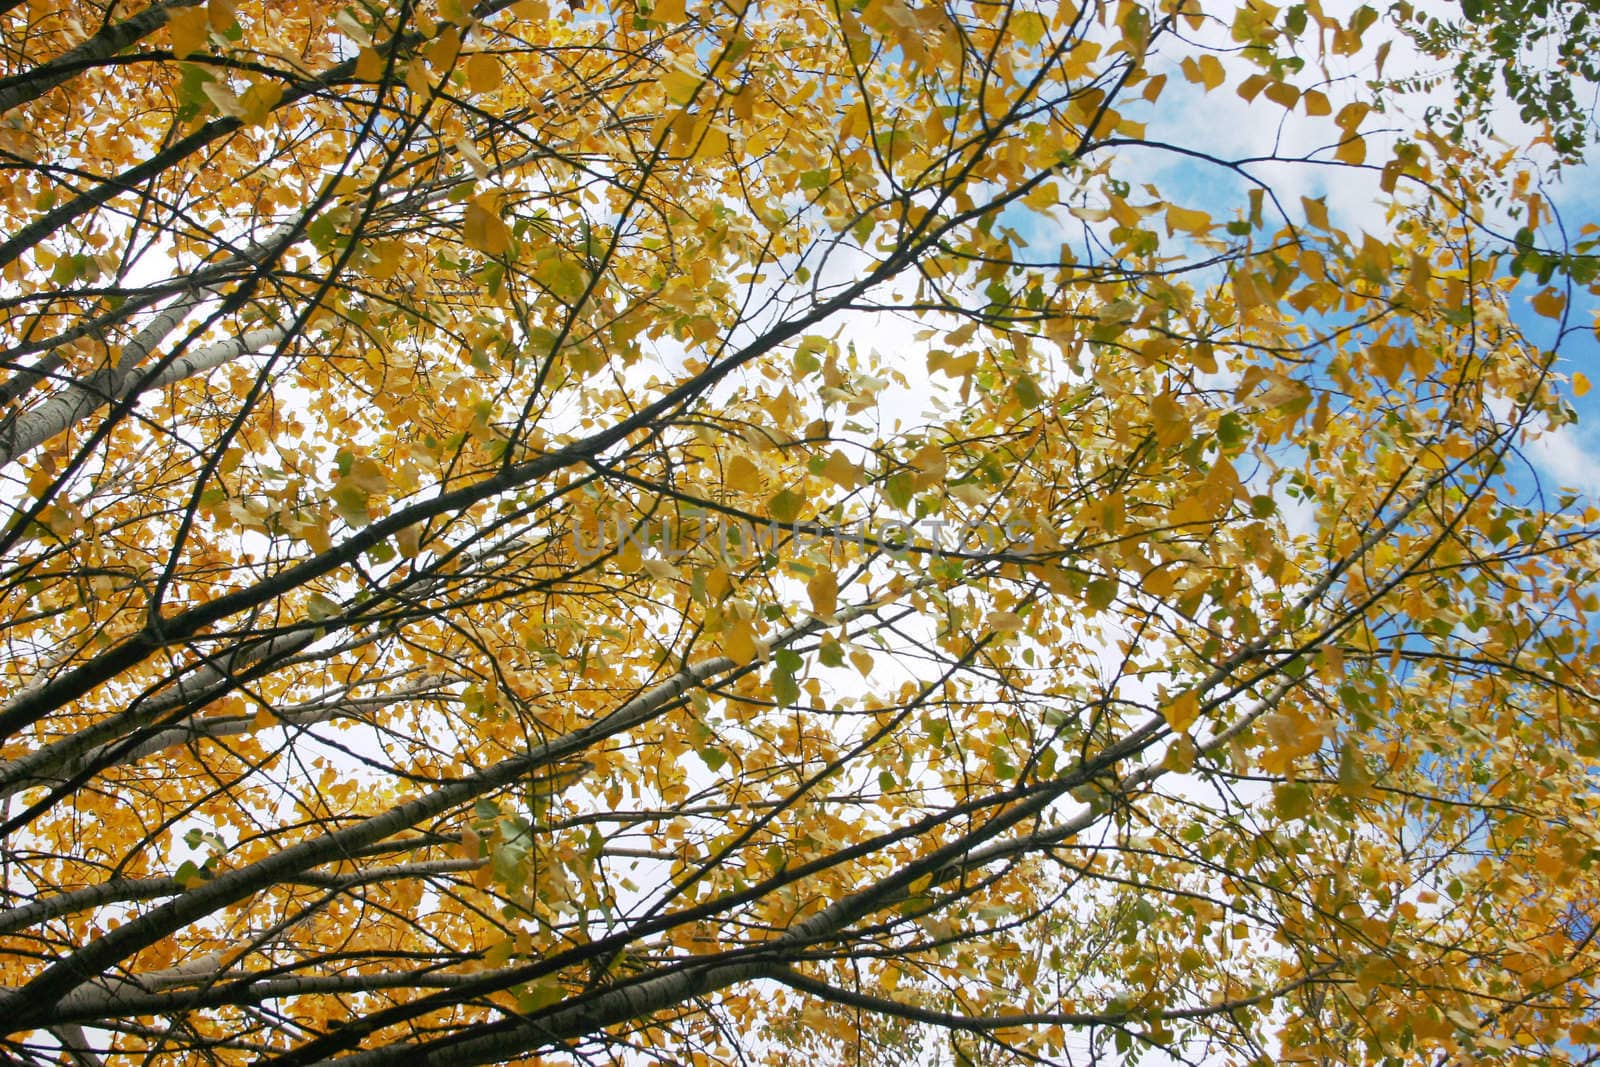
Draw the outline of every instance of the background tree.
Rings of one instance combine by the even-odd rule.
[[[1497,110],[1513,107],[1521,119],[1539,128],[1559,162],[1578,163],[1592,137],[1597,100],[1595,88],[1600,82],[1599,28],[1593,24],[1590,5],[1572,0],[1460,0],[1460,18],[1401,2],[1390,9],[1398,28],[1425,56],[1448,63],[1449,83],[1454,95],[1451,107],[1436,107],[1429,116],[1440,128],[1462,137],[1470,127],[1480,134],[1494,130]],[[1438,71],[1411,71],[1406,81],[1414,88],[1439,81]]]
[[[1531,235],[1549,212],[1514,160],[1462,134],[1379,135],[1355,71],[1371,65],[1371,9],[1336,18],[1316,6],[961,3],[361,3],[3,4],[0,459],[8,517],[0,531],[4,849],[0,1006],[8,1055],[25,1062],[465,1064],[520,1060],[1064,1062],[1157,1049],[1196,1062],[1554,1060],[1595,1039],[1596,512],[1538,484],[1518,448],[1573,418],[1557,356],[1511,320],[1507,252],[1479,196],[1505,188]],[[1218,123],[1279,122],[1317,148],[1227,159]],[[1321,175],[1380,198],[1365,222],[1283,184]],[[1532,300],[1563,337],[1581,291],[1570,273]]]

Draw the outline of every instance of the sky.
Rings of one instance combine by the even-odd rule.
[[[1149,132],[1158,138],[1168,126],[1174,131],[1197,121],[1204,123],[1209,141],[1219,155],[1236,157],[1269,153],[1295,155],[1328,145],[1338,136],[1330,118],[1315,121],[1297,113],[1276,129],[1262,126],[1260,108],[1250,108],[1226,88],[1194,102],[1199,115],[1164,110]],[[1529,443],[1524,450],[1545,490],[1563,487],[1579,491],[1589,504],[1600,503],[1600,389],[1579,398],[1569,382],[1565,392],[1579,419]],[[1333,225],[1350,230],[1382,231],[1384,222],[1376,207],[1376,175],[1366,182],[1348,170],[1292,164],[1268,164],[1257,169],[1286,203],[1295,204],[1300,196],[1326,198]],[[1563,356],[1557,371],[1569,378],[1577,371],[1600,383],[1600,348],[1594,330],[1598,307],[1594,297],[1576,286],[1570,294],[1564,338],[1559,324],[1534,312],[1530,300],[1541,287],[1526,277],[1509,298],[1512,317],[1529,341],[1549,351],[1558,345]],[[1540,236],[1547,245],[1559,246],[1561,229],[1574,241],[1584,223],[1600,219],[1599,152],[1592,146],[1584,165],[1568,167],[1543,189],[1560,223],[1543,227]],[[1449,83],[1446,78],[1433,93],[1404,98],[1405,113],[1395,112],[1388,131],[1369,138],[1369,160],[1387,158],[1386,148],[1399,136],[1426,125],[1423,116],[1428,105],[1448,103]],[[1335,80],[1323,87],[1335,110],[1364,92],[1361,82],[1376,73],[1368,66],[1332,71]],[[1440,68],[1415,54],[1408,42],[1390,30],[1391,49],[1386,73]],[[1509,142],[1524,143],[1533,133],[1508,102],[1496,111],[1494,121]],[[1207,181],[1190,163],[1178,161],[1169,166],[1163,187],[1177,188]],[[1459,17],[1456,4],[1434,2],[1417,5]],[[1498,219],[1503,233],[1513,233],[1520,224]],[[1367,124],[1382,131],[1384,115],[1373,115]],[[1324,5],[1330,11],[1356,4]],[[1372,33],[1389,27],[1380,19]]]

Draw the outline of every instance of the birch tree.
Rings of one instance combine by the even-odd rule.
[[[1205,2],[464,1],[0,3],[0,865],[0,1042],[15,1062],[94,1064],[867,1063],[1077,1063],[1161,1055],[1202,1063],[1567,1062],[1597,1039],[1596,510],[1528,458],[1540,442],[1567,441],[1587,379],[1563,351],[1591,322],[1593,224],[1553,215],[1538,145],[1508,145],[1469,122],[1425,127],[1411,13]],[[1238,126],[1279,131],[1263,152],[1233,152]],[[1532,116],[1545,143],[1569,112]]]

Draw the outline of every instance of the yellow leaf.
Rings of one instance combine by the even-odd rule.
[[[1340,144],[1335,152],[1335,158],[1340,162],[1353,165],[1358,165],[1364,162],[1366,155],[1366,143],[1361,137],[1351,137]]]
[[[1309,116],[1323,116],[1331,113],[1331,105],[1327,96],[1322,92],[1315,90],[1308,90],[1303,93],[1301,98],[1304,105],[1304,109]]]
[[[468,245],[492,256],[501,256],[509,250],[511,239],[510,230],[494,208],[499,198],[491,193],[477,198],[467,205],[464,221],[464,238]]]
[[[1337,776],[1340,791],[1348,796],[1361,797],[1370,792],[1371,775],[1354,744],[1347,742],[1340,748]]]
[[[791,523],[796,521],[804,508],[805,499],[799,494],[786,488],[768,498],[768,513],[780,523]]]
[[[1195,234],[1204,234],[1212,229],[1211,217],[1205,212],[1181,208],[1176,205],[1168,205],[1166,213],[1167,232],[1169,236],[1178,230]]]
[[[694,98],[702,80],[699,75],[685,71],[671,70],[661,76],[660,83],[670,100],[678,105],[687,105]]]
[[[725,486],[736,491],[750,493],[758,492],[762,488],[763,480],[758,469],[752,461],[745,456],[736,454],[724,467],[723,480]]]
[[[859,483],[860,469],[848,459],[841,450],[834,449],[820,473],[841,487],[847,489],[853,488]]]
[[[372,245],[369,250],[373,259],[365,265],[366,274],[381,280],[391,278],[398,270],[402,248],[401,243],[394,241],[383,241]]]
[[[983,505],[990,497],[990,492],[981,485],[975,482],[967,482],[949,486],[949,492],[952,497],[964,503],[975,506]]]
[[[1248,101],[1252,101],[1270,84],[1270,80],[1264,75],[1258,73],[1251,75],[1241,82],[1237,90],[1239,96]]]
[[[1343,106],[1335,118],[1335,124],[1348,133],[1352,133],[1371,110],[1371,106],[1365,103],[1355,102]]]
[[[207,80],[201,86],[201,91],[212,103],[220,113],[236,119],[247,119],[247,109],[226,84],[216,80]]]
[[[401,556],[407,558],[415,557],[420,549],[420,536],[422,532],[420,524],[414,524],[403,528],[396,533],[396,542],[398,550]]]
[[[253,125],[258,125],[266,121],[272,111],[282,99],[283,89],[281,85],[269,82],[261,82],[251,86],[240,99],[244,112],[245,121]]]
[[[929,442],[910,458],[910,464],[916,472],[913,478],[913,484],[918,489],[926,488],[943,480],[947,471],[947,463],[942,449],[934,442]]]
[[[167,21],[174,55],[180,58],[205,49],[208,42],[210,25],[207,10],[202,8],[190,8],[171,12]]]
[[[1193,690],[1186,690],[1162,707],[1161,711],[1164,719],[1173,730],[1181,733],[1186,732],[1198,717],[1200,711],[1198,693]]]
[[[1234,275],[1234,303],[1238,310],[1249,310],[1253,307],[1261,306],[1261,290],[1256,289],[1256,277],[1247,270],[1238,270]]]
[[[1396,385],[1411,361],[1411,346],[1375,343],[1368,347],[1368,356],[1373,365],[1383,376],[1391,386]]]
[[[1185,59],[1182,65],[1183,72],[1188,80],[1203,84],[1207,91],[1213,90],[1222,84],[1225,79],[1225,70],[1216,56],[1208,53],[1201,56],[1196,60]]]
[[[806,587],[813,611],[817,615],[829,619],[836,613],[838,588],[836,576],[831,571],[821,570],[807,582]]]
[[[1575,396],[1580,398],[1586,395],[1590,390],[1590,383],[1588,378],[1580,372],[1572,374],[1571,382],[1573,390]]]
[[[1265,87],[1264,94],[1269,100],[1288,110],[1293,108],[1300,98],[1300,91],[1295,87],[1285,82],[1274,82]]]
[[[853,649],[849,654],[849,658],[853,666],[864,676],[869,675],[874,664],[872,656],[863,649]]]
[[[1046,27],[1043,17],[1035,12],[1022,12],[1014,16],[1011,23],[1011,27],[1018,37],[1025,45],[1032,47],[1039,44],[1045,33]]]
[[[687,16],[685,0],[656,0],[650,14],[651,21],[666,24],[677,24],[687,20]]]
[[[1047,182],[1042,183],[1031,190],[1022,200],[1025,205],[1036,210],[1045,210],[1059,202],[1059,192],[1054,182]]]
[[[383,58],[373,47],[364,47],[359,52],[355,67],[355,76],[360,80],[368,82],[375,82],[382,78],[386,66]]]
[[[1180,734],[1168,747],[1162,762],[1163,767],[1176,773],[1187,773],[1193,769],[1198,752],[1193,740],[1186,734]]]
[[[712,124],[707,126],[695,145],[693,158],[697,160],[719,158],[726,155],[730,147],[730,139],[718,125]]]
[[[943,350],[930,350],[926,360],[928,372],[940,371],[950,378],[967,377],[975,373],[979,364],[979,354],[975,352],[956,357]]]
[[[733,625],[723,643],[724,654],[736,663],[741,665],[754,661],[758,653],[757,645],[751,624],[746,621],[739,621]]]
[[[1008,611],[996,611],[990,613],[986,621],[987,628],[997,633],[1011,633],[1020,632],[1024,626],[1024,620],[1022,616],[1014,612]]]
[[[340,479],[341,484],[349,484],[368,494],[385,492],[388,488],[388,478],[384,467],[371,457],[363,456],[353,460],[348,473]]]
[[[1151,414],[1157,441],[1164,446],[1172,446],[1188,440],[1190,435],[1190,424],[1186,413],[1181,405],[1176,401],[1171,393],[1162,393],[1151,402]]]
[[[498,58],[492,54],[479,52],[471,56],[467,63],[467,76],[469,89],[475,93],[489,93],[499,88],[502,80],[502,69]]]
[[[1326,205],[1324,198],[1313,198],[1302,197],[1302,204],[1307,221],[1312,226],[1320,230],[1327,231],[1329,227],[1329,220]]]
[[[419,97],[426,97],[432,94],[434,88],[430,81],[426,65],[421,57],[416,57],[404,64],[404,75],[407,88]]]
[[[1314,249],[1306,248],[1301,251],[1299,258],[1299,266],[1301,271],[1310,282],[1320,283],[1326,280],[1325,262],[1322,254]]]
[[[1100,611],[1110,606],[1115,600],[1120,590],[1119,582],[1114,578],[1101,578],[1088,583],[1084,590],[1084,602],[1094,611]]]
[[[428,61],[437,70],[443,71],[453,66],[457,60],[461,48],[462,40],[460,32],[453,24],[446,27],[428,47],[427,52]]]
[[[1194,493],[1175,503],[1165,514],[1165,524],[1174,527],[1184,527],[1192,524],[1208,522],[1215,518],[1209,497],[1201,493]]]
[[[1552,287],[1546,287],[1531,299],[1531,304],[1536,313],[1544,317],[1555,319],[1560,318],[1566,303],[1566,297]]]
[[[514,946],[512,939],[502,939],[494,944],[484,953],[482,958],[485,966],[490,969],[497,969],[504,966],[509,960]]]

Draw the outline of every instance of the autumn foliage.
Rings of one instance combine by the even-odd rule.
[[[1404,42],[1412,13],[1258,1],[718,0],[363,0],[11,0],[0,7],[0,1009],[5,1055],[25,1064],[829,1063],[1070,1063],[1163,1053],[1203,1063],[1555,1063],[1600,1040],[1596,511],[1540,474],[1525,450],[1563,429],[1587,384],[1560,350],[1587,317],[1593,227],[1556,221],[1542,186],[1539,121],[1513,146],[1465,122],[1428,129]]]

